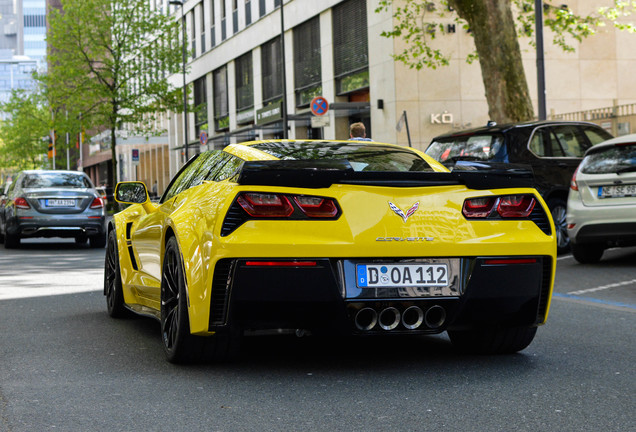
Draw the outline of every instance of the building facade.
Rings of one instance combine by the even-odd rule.
[[[283,134],[282,103],[286,101],[288,137],[293,138],[348,139],[348,124],[358,120],[366,124],[369,136],[378,141],[409,145],[401,117],[406,111],[412,147],[423,149],[437,134],[484,124],[489,120],[479,63],[466,63],[466,56],[474,50],[472,36],[457,25],[451,15],[439,16],[442,5],[438,4],[427,13],[448,30],[432,41],[450,55],[450,65],[442,68],[416,70],[394,61],[391,55],[402,50],[404,42],[380,36],[393,27],[392,11],[375,12],[379,2],[375,0],[290,0],[282,2],[283,21],[280,0],[186,0],[182,8],[173,5],[170,10],[178,20],[185,16],[188,71],[186,79],[191,91],[190,105],[195,108],[187,121],[189,155],[202,150],[222,147],[230,143],[254,139],[281,138]],[[596,35],[575,45],[575,53],[566,53],[549,43],[551,35],[546,31],[546,55],[547,109],[552,115],[636,102],[636,82],[629,76],[636,62],[636,35],[606,27]],[[169,144],[172,150],[171,175],[184,163],[183,115],[173,115],[168,124]],[[534,105],[537,98],[535,51],[529,40],[520,39],[524,65]],[[593,0],[579,0],[570,5],[577,14],[591,13],[600,4]],[[330,105],[325,115],[312,115],[310,103],[315,96],[322,96]],[[181,76],[174,76],[174,84],[181,87]],[[167,7],[166,2],[157,2],[157,7]]]

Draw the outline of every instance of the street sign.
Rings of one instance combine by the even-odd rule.
[[[311,119],[311,127],[314,128],[326,127],[330,125],[330,120],[329,116],[312,116]]]
[[[136,164],[140,163],[139,162],[139,149],[132,149],[132,162]]]
[[[204,146],[207,145],[208,140],[208,136],[206,132],[204,131],[202,131],[199,136],[200,143]]]
[[[329,104],[325,97],[319,96],[313,98],[310,104],[311,113],[317,116],[321,116],[325,115],[328,111],[329,107]]]

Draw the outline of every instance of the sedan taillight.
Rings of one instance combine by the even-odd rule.
[[[31,208],[26,199],[22,197],[19,197],[14,200],[15,207],[21,209],[29,209]]]
[[[578,167],[577,167],[572,177],[570,185],[570,189],[574,191],[578,191],[578,185],[576,179],[577,174],[580,166]]]
[[[90,209],[96,209],[103,208],[104,206],[104,204],[101,198],[99,197],[95,197],[90,206]]]

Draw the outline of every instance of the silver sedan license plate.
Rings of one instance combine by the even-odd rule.
[[[49,207],[74,207],[75,205],[75,200],[73,199],[47,199],[46,202],[46,206]]]
[[[449,285],[449,274],[447,264],[435,263],[411,263],[407,264],[358,264],[356,267],[356,274],[357,286],[361,288],[406,287],[444,287]]]

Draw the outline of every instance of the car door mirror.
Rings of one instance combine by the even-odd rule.
[[[115,201],[126,204],[143,204],[150,200],[146,186],[143,182],[121,182],[116,185],[115,194]]]

